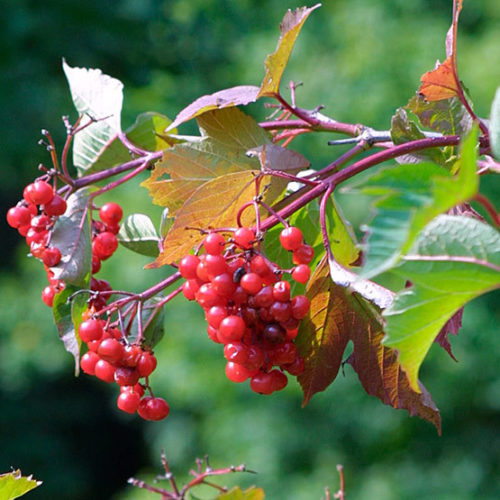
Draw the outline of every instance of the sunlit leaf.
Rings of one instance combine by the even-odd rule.
[[[305,21],[311,12],[321,5],[317,4],[310,8],[304,7],[298,8],[294,11],[288,10],[283,19],[280,25],[281,34],[276,51],[272,54],[268,55],[265,62],[266,72],[259,93],[257,97],[270,96],[279,93],[280,82],[297,37]]]
[[[377,397],[384,403],[398,409],[405,409],[412,415],[416,415],[433,423],[440,431],[440,418],[439,413],[429,394],[422,388],[422,393],[411,388],[408,378],[399,365],[395,351],[381,345],[383,334],[383,328],[379,310],[358,294],[336,284],[331,280],[329,267],[325,259],[316,270],[308,286],[306,294],[311,302],[310,314],[302,321],[296,343],[300,353],[305,359],[305,371],[298,378],[304,394],[303,405],[307,404],[314,394],[327,388],[336,377],[340,368],[347,344],[352,341],[354,349],[348,360],[356,372],[366,392]]]
[[[306,169],[310,166],[310,163],[304,156],[297,152],[280,146],[275,144],[266,144],[247,151],[247,155],[256,157],[259,159],[262,169],[289,172],[297,172]]]
[[[118,241],[125,247],[137,253],[148,256],[155,257],[159,254],[158,244],[160,240],[155,228],[151,220],[147,215],[141,214],[131,214],[121,223],[119,232],[117,235]]]
[[[401,265],[392,271],[411,281],[412,287],[398,293],[391,307],[384,312],[387,337],[383,343],[398,350],[399,360],[410,378],[413,387],[418,390],[417,380],[420,366],[430,347],[443,326],[458,310],[475,297],[500,286],[500,234],[489,225],[470,217],[441,215],[430,223],[422,232],[411,251],[404,258]]]
[[[88,211],[89,198],[92,188],[85,188],[77,191],[68,197],[66,213],[57,218],[51,235],[50,245],[59,249],[62,255],[60,263],[56,266],[51,268],[54,274],[54,278],[78,286],[82,285],[91,269],[91,240],[90,217]]]
[[[454,176],[445,169],[432,163],[421,163],[417,165],[403,164],[391,169],[384,169],[366,180],[360,186],[360,192],[377,197],[374,206],[377,212],[366,229],[368,233],[365,260],[361,274],[365,278],[372,277],[385,271],[396,265],[402,253],[408,250],[418,235],[419,231],[434,217],[471,198],[476,194],[478,188],[477,161],[477,129],[464,141],[460,158],[458,175]]]
[[[181,111],[170,125],[166,131],[170,131],[185,122],[208,111],[215,109],[220,109],[233,106],[244,105],[256,101],[259,92],[259,88],[255,86],[237,86],[231,88],[219,91],[212,94],[203,96],[197,99]]]
[[[63,68],[69,84],[74,105],[79,114],[83,116],[81,124],[88,123],[90,119],[98,120],[75,135],[73,146],[73,162],[81,174],[89,168],[102,151],[121,130],[121,114],[123,98],[123,84],[118,80],[102,73],[100,69],[93,69],[70,67],[63,59]]]
[[[492,105],[490,119],[490,138],[491,148],[494,155],[497,160],[500,160],[500,87],[498,87]]]
[[[21,471],[18,469],[9,473],[0,474],[0,498],[3,500],[12,500],[20,497],[42,484],[42,482],[35,479],[31,476],[22,476]]]
[[[230,490],[219,494],[212,500],[262,500],[265,498],[264,489],[253,486],[243,491],[238,485]]]

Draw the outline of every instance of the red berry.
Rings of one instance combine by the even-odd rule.
[[[297,347],[291,342],[283,342],[267,352],[271,360],[274,365],[282,365],[289,364],[293,363],[296,359],[298,355]]]
[[[179,265],[179,269],[181,276],[187,279],[192,279],[197,277],[196,271],[197,267],[200,262],[200,260],[197,256],[193,255],[187,255],[180,260]]]
[[[214,279],[216,276],[227,272],[228,268],[225,259],[220,255],[212,255],[208,254],[205,260],[205,264],[208,276],[210,280]]]
[[[297,376],[304,372],[305,366],[304,360],[301,356],[297,356],[294,362],[289,364],[283,365],[283,368],[286,370],[291,374]]]
[[[61,254],[60,250],[56,247],[48,247],[50,248],[45,248],[42,255],[42,260],[44,264],[48,267],[53,267],[57,265],[60,261],[61,259]]]
[[[105,338],[100,344],[97,351],[98,355],[103,359],[113,364],[117,363],[122,357],[124,353],[124,347],[119,341],[114,338]]]
[[[246,367],[240,364],[233,362],[229,361],[226,365],[225,371],[226,375],[232,382],[239,383],[243,382],[252,376],[256,372],[246,368]]]
[[[105,382],[110,383],[114,381],[114,376],[116,369],[113,365],[103,359],[99,359],[95,366],[95,376],[101,380]]]
[[[29,196],[32,202],[37,205],[41,205],[46,204],[51,202],[55,194],[53,189],[51,185],[44,181],[39,180],[34,182],[32,187],[29,192]]]
[[[265,340],[271,344],[279,344],[285,341],[286,336],[286,332],[284,328],[278,324],[272,323],[265,326],[263,332],[263,336]]]
[[[250,271],[254,273],[258,274],[262,277],[271,272],[272,272],[265,258],[261,255],[256,255],[251,259],[250,264]]]
[[[273,296],[276,301],[283,302],[287,302],[290,298],[291,284],[287,281],[279,281],[273,285]]]
[[[158,421],[163,419],[167,417],[169,413],[170,409],[168,403],[162,398],[154,398],[149,396],[143,398],[140,403],[137,411],[140,416],[146,420]]]
[[[59,216],[64,214],[66,210],[67,206],[66,201],[62,197],[57,194],[55,194],[53,198],[49,203],[45,203],[42,207],[43,212],[49,216]]]
[[[263,283],[262,279],[258,274],[254,273],[247,273],[241,278],[240,282],[240,286],[246,291],[250,294],[253,295],[257,294],[262,288]]]
[[[48,216],[44,214],[40,214],[42,215],[35,216],[32,218],[30,222],[30,226],[38,232],[43,231],[47,229],[50,223],[50,220]]]
[[[206,252],[211,255],[220,255],[224,248],[225,242],[225,238],[219,233],[214,232],[207,235],[204,240],[203,243]]]
[[[269,373],[259,372],[251,378],[250,385],[251,389],[255,392],[262,394],[267,394],[265,395],[271,394],[274,390],[274,386],[273,381],[274,377]]]
[[[292,278],[299,283],[304,284],[309,280],[311,273],[311,271],[309,267],[305,264],[298,264],[292,271]]]
[[[92,274],[94,274],[98,273],[101,268],[101,262],[98,256],[96,255],[92,255]]]
[[[245,363],[245,367],[249,369],[254,371],[260,369],[264,365],[265,361],[265,355],[264,350],[260,347],[256,345],[249,345],[247,352],[247,360]]]
[[[138,383],[133,386],[120,386],[120,392],[126,392],[128,391],[137,393],[141,398],[144,394],[144,390],[143,386],[139,383]]]
[[[120,230],[120,226],[119,224],[113,225],[105,224],[105,231],[110,232],[116,235],[118,234]]]
[[[11,227],[16,228],[30,224],[31,219],[32,215],[29,209],[21,205],[19,205],[9,209],[7,213],[7,222]]]
[[[205,258],[201,259],[196,269],[196,276],[195,278],[200,280],[201,282],[205,283],[209,281],[208,271],[206,265]],[[205,257],[207,256],[202,256]]]
[[[236,363],[241,364],[245,364],[248,360],[248,350],[247,346],[240,342],[232,342],[224,345],[224,355],[227,360]]]
[[[299,320],[305,317],[309,310],[310,306],[310,302],[308,298],[302,295],[298,295],[291,300],[291,311],[293,318]]]
[[[31,193],[32,193],[34,189],[34,185],[35,184],[31,183],[24,188],[23,193],[23,197],[25,201],[29,204],[34,204],[34,203],[31,197]]]
[[[209,325],[207,327],[207,332],[208,336],[213,342],[218,343],[222,343],[220,339],[219,341],[218,334],[218,330],[215,328]]]
[[[292,313],[290,303],[288,302],[275,302],[269,309],[271,316],[277,321],[281,323],[286,322],[290,318]]]
[[[196,281],[197,280],[191,279],[184,283],[182,288],[182,292],[186,299],[191,301],[195,299],[196,293],[199,289],[199,286]]]
[[[242,227],[235,231],[233,237],[234,242],[238,245],[244,249],[248,249],[252,248],[253,243],[255,240],[255,234],[250,228]]]
[[[272,378],[272,387],[274,391],[279,391],[285,388],[288,382],[288,379],[286,375],[282,372],[278,370],[271,370],[270,374]]]
[[[148,352],[144,352],[139,359],[137,364],[136,369],[140,377],[148,377],[155,369],[157,365],[157,359],[152,353]]]
[[[289,251],[293,251],[299,248],[302,243],[303,237],[302,233],[300,229],[296,227],[290,226],[290,227],[283,229],[280,234],[280,242],[283,248]]]
[[[209,325],[216,329],[218,328],[223,319],[228,316],[228,311],[226,307],[216,305],[211,307],[206,313],[206,319]]]
[[[219,300],[219,296],[218,295],[210,283],[206,283],[201,286],[196,294],[196,301],[204,308],[209,308],[217,304]]]
[[[141,397],[138,393],[131,391],[125,391],[121,392],[117,399],[117,405],[119,409],[125,412],[132,414],[136,412],[139,406]]]
[[[128,367],[136,367],[144,351],[137,345],[129,345],[124,347],[124,351],[121,362],[122,365]]]
[[[43,289],[41,297],[42,297],[42,301],[49,307],[53,307],[53,301],[56,293],[54,287],[52,286],[48,286]]]
[[[96,255],[102,260],[108,259],[116,250],[118,246],[118,241],[115,235],[111,232],[105,231],[95,236],[95,237],[92,243],[92,252]]]
[[[102,325],[100,320],[94,319],[89,319],[81,323],[79,327],[79,335],[82,341],[87,343],[88,342],[101,339],[103,335],[103,330]]]
[[[239,341],[243,336],[246,328],[245,323],[241,317],[233,315],[228,316],[222,320],[219,326],[219,338],[225,342],[235,341]]]
[[[238,285],[235,290],[232,297],[232,300],[236,306],[247,302],[248,294],[241,286],[242,285]]]
[[[120,205],[110,202],[105,204],[100,208],[99,213],[100,219],[106,224],[112,226],[117,225],[123,217],[123,211]]]
[[[312,260],[314,256],[314,251],[312,247],[306,244],[301,244],[297,249],[293,251],[293,262],[295,265],[304,264],[309,264]]]
[[[89,375],[95,375],[95,367],[100,358],[95,352],[89,351],[83,355],[80,361],[80,365],[83,372]]]
[[[213,278],[212,283],[213,288],[219,295],[224,297],[231,298],[235,291],[237,286],[234,282],[231,275],[228,273],[224,273],[218,275]]]
[[[118,385],[123,386],[133,386],[138,382],[139,378],[139,374],[136,368],[122,367],[117,367],[114,373],[114,380]]]
[[[29,246],[33,242],[34,242],[42,244],[45,246],[48,240],[48,235],[49,237],[48,231],[36,231],[35,229],[30,226],[29,230],[27,232],[26,237],[26,241]]]

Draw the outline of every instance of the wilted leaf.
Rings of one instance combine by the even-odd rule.
[[[97,120],[75,136],[73,146],[73,162],[81,175],[88,169],[103,150],[121,130],[121,113],[123,98],[123,84],[118,80],[102,73],[100,69],[72,68],[63,59],[63,68],[69,84],[74,105],[79,114],[84,116],[82,124],[87,123],[90,118]]]
[[[359,192],[378,197],[374,204],[377,212],[366,229],[368,233],[365,260],[361,275],[366,278],[372,277],[385,271],[396,265],[402,253],[408,250],[423,227],[436,216],[471,198],[476,194],[478,188],[477,163],[477,127],[464,142],[459,163],[460,169],[458,175],[454,176],[443,168],[431,163],[421,163],[417,165],[403,164],[395,168],[382,170],[363,182]]]
[[[275,144],[265,144],[247,151],[248,156],[254,156],[258,158],[263,169],[290,172],[297,172],[306,169],[310,166],[310,162],[305,157],[299,153]]]
[[[393,143],[397,145],[416,140],[425,138],[425,134],[421,131],[416,123],[408,117],[406,111],[402,108],[398,108],[391,121],[391,136]],[[406,155],[397,158],[398,163],[416,163],[424,161],[431,161],[441,165],[445,165],[446,159],[442,149],[438,148],[432,148]]]
[[[418,390],[417,380],[419,368],[429,349],[444,325],[458,310],[475,297],[500,286],[500,234],[490,226],[471,217],[441,215],[426,226],[408,255],[404,257],[403,263],[392,271],[412,281],[413,286],[398,293],[391,307],[383,313],[387,323],[384,344],[398,350],[400,363],[408,374],[414,390]]]
[[[0,498],[3,500],[12,500],[20,497],[42,484],[42,481],[35,480],[32,476],[22,476],[21,471],[18,469],[9,473],[0,474]]]
[[[422,125],[445,135],[464,135],[470,132],[473,124],[472,118],[464,106],[458,98],[452,98],[435,102],[428,102],[422,97],[417,95],[410,100],[406,108],[418,117]]]
[[[280,25],[281,34],[276,51],[272,54],[268,55],[265,62],[266,72],[257,98],[264,96],[272,96],[279,93],[280,82],[297,37],[305,21],[311,12],[322,4],[317,4],[310,8],[304,7],[298,8],[294,11],[288,10],[283,19]]]
[[[452,351],[450,342],[447,335],[457,335],[462,325],[463,308],[461,308],[447,321],[437,336],[435,342],[437,343],[446,350],[452,359],[457,360],[453,354]]]
[[[151,220],[147,215],[141,214],[131,214],[121,224],[119,233],[117,235],[118,241],[125,247],[137,253],[155,258],[159,252],[158,244],[160,240],[155,228]]]
[[[181,111],[170,125],[166,131],[170,131],[185,122],[208,111],[215,109],[220,109],[233,106],[244,105],[256,101],[259,92],[259,88],[255,86],[237,86],[231,88],[219,91],[212,94],[203,96],[197,99]]]
[[[491,147],[493,154],[497,160],[500,160],[500,87],[498,87],[492,105],[490,119],[490,125],[489,129],[490,133],[490,139]]]
[[[70,195],[67,201],[67,208],[65,214],[57,218],[51,235],[50,245],[59,249],[62,255],[60,263],[56,266],[51,268],[54,274],[54,278],[78,286],[83,284],[91,268],[91,238],[90,217],[88,211],[89,198],[92,188],[83,188]]]
[[[225,174],[258,169],[258,160],[246,156],[248,150],[269,142],[269,136],[257,123],[253,118],[236,109],[225,109],[205,113],[198,121],[203,137],[199,142],[178,145],[166,151],[162,160],[156,165],[149,178],[141,184],[148,189],[154,203],[168,208],[172,218],[194,191],[206,182]]]
[[[75,362],[75,375],[78,376],[79,372],[79,365],[81,341],[77,333],[79,326],[82,321],[82,314],[88,307],[87,300],[89,294],[81,293],[75,295],[71,302],[67,302],[69,297],[83,288],[70,285],[67,285],[62,291],[55,295],[53,305],[53,316],[60,338],[68,352],[74,356]],[[86,280],[88,285],[90,272]]]
[[[253,486],[243,491],[240,487],[237,486],[226,492],[221,493],[214,498],[214,500],[262,500],[265,498],[264,489]]]
[[[439,413],[428,393],[420,393],[411,388],[407,377],[399,365],[395,352],[381,345],[383,334],[382,321],[378,310],[356,293],[333,283],[330,277],[330,270],[325,259],[316,270],[308,286],[306,295],[311,301],[310,314],[302,321],[297,340],[298,349],[305,362],[305,371],[298,379],[304,393],[303,405],[307,403],[314,394],[327,388],[337,376],[347,344],[351,340],[355,348],[348,360],[356,372],[364,388],[368,393],[377,397],[384,403],[398,409],[405,409],[412,415],[416,415],[431,422],[440,430],[440,418]]]

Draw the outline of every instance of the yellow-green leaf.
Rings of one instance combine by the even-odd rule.
[[[0,499],[5,500],[12,500],[22,496],[26,493],[41,485],[43,481],[37,481],[31,476],[22,476],[20,469],[8,473],[0,474]]]

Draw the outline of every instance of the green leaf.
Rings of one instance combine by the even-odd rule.
[[[158,244],[160,240],[155,228],[151,220],[147,215],[141,214],[131,214],[121,224],[119,233],[117,235],[118,241],[125,247],[139,254],[154,257],[158,255],[159,251]]]
[[[265,62],[266,72],[257,98],[264,96],[272,96],[279,93],[280,82],[290,56],[292,50],[298,35],[305,21],[311,12],[322,4],[317,4],[310,8],[304,7],[298,8],[294,11],[288,10],[283,19],[280,25],[281,34],[276,51],[272,54],[268,55]]]
[[[165,208],[162,213],[160,224],[160,236],[163,240],[165,238],[168,232],[173,224],[174,220],[174,218],[170,216],[168,208]]]
[[[143,332],[144,344],[152,348],[164,337],[164,306],[158,309],[154,308],[162,301],[164,297],[160,295],[158,295],[144,302],[141,315]],[[137,339],[139,331],[139,325],[138,316],[136,315],[131,326],[129,341],[133,342]]]
[[[383,332],[382,319],[379,310],[357,293],[348,288],[335,284],[331,279],[329,266],[324,258],[308,283],[306,295],[311,302],[309,314],[301,323],[296,342],[300,354],[305,360],[305,370],[298,378],[304,394],[303,405],[307,404],[314,394],[327,388],[335,380],[341,365],[345,350],[349,342],[353,342],[353,352],[347,361],[351,364],[366,392],[377,397],[384,403],[398,409],[405,409],[412,415],[416,415],[433,423],[440,431],[440,415],[429,393],[421,386],[422,392],[413,390],[397,359],[395,351],[382,345]]]
[[[404,108],[398,108],[391,121],[391,138],[396,145],[416,140],[425,138],[425,134],[420,129],[414,120],[410,119]],[[445,165],[446,159],[442,149],[438,148],[432,148],[403,156],[396,159],[399,163],[418,163],[424,161],[431,161],[440,165]]]
[[[118,80],[102,73],[100,69],[72,68],[63,59],[63,68],[68,81],[74,105],[79,114],[83,116],[81,125],[86,124],[91,119],[97,120],[76,134],[73,145],[73,162],[81,176],[89,168],[101,153],[121,131],[121,115],[123,96],[123,84]]]
[[[237,486],[226,492],[221,493],[214,498],[214,500],[263,500],[265,497],[264,489],[253,486],[243,491],[239,486]]]
[[[366,229],[368,233],[366,244],[366,259],[361,273],[362,277],[369,278],[388,270],[397,264],[401,255],[409,249],[422,229],[435,217],[451,208],[472,198],[478,190],[477,162],[477,126],[463,143],[461,156],[456,165],[459,169],[458,175],[454,176],[443,168],[431,163],[421,163],[416,165],[402,164],[395,168],[385,169],[368,178],[360,187],[360,193],[378,197],[374,203],[376,213]]]
[[[492,105],[490,119],[490,137],[491,147],[493,154],[497,160],[500,160],[500,87],[498,87]]]
[[[399,351],[399,360],[410,379],[413,387],[417,390],[417,381],[419,369],[429,349],[445,323],[465,304],[477,296],[500,286],[500,234],[489,225],[470,217],[441,215],[426,226],[411,250],[403,259],[402,265],[392,271],[411,281],[412,287],[398,292],[392,306],[383,313],[387,323],[385,345],[395,348]]]
[[[88,283],[90,280],[90,272],[86,278],[87,285],[82,288],[67,284],[63,290],[55,295],[53,305],[53,317],[60,337],[67,351],[74,356],[75,362],[75,375],[78,376],[79,372],[79,365],[81,341],[77,333],[79,326],[82,321],[82,314],[88,307],[87,301],[88,297],[87,293],[77,293],[69,303],[68,300],[69,297],[84,288],[88,288]]]
[[[35,480],[32,476],[22,476],[21,471],[18,469],[9,473],[0,474],[0,498],[3,500],[12,500],[20,497],[42,484],[42,481]]]
[[[473,122],[470,115],[459,99],[455,97],[438,101],[429,102],[420,95],[415,95],[409,102],[406,108],[419,118],[422,126],[432,129],[445,135],[464,135],[470,132],[472,128]]]
[[[259,88],[254,86],[237,86],[231,88],[216,92],[212,94],[200,97],[190,104],[179,113],[171,124],[166,131],[170,131],[181,124],[208,111],[234,106],[243,105],[256,101]]]
[[[70,195],[67,201],[67,208],[65,214],[57,218],[51,235],[50,245],[59,249],[62,256],[59,264],[51,268],[54,273],[54,278],[78,286],[83,284],[91,268],[91,234],[90,219],[88,208],[91,188],[83,188]]]

